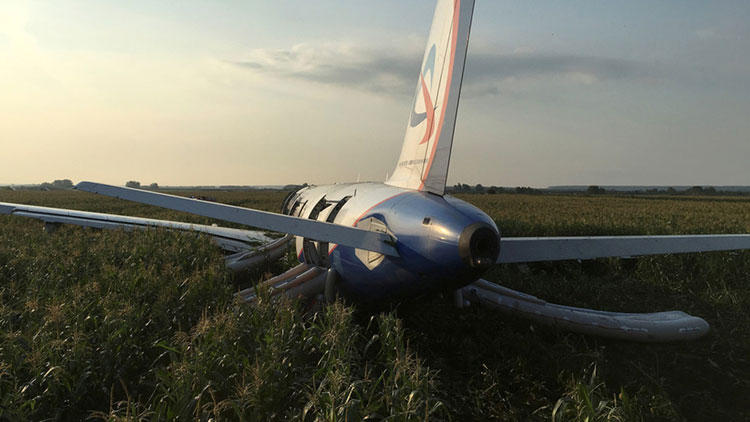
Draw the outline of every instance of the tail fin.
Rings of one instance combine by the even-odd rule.
[[[474,0],[438,0],[417,86],[416,92],[400,158],[393,175],[387,180],[387,184],[404,188],[427,191],[440,195],[444,194],[450,157],[461,86],[474,4]]]

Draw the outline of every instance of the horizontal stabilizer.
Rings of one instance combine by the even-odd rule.
[[[511,263],[602,258],[607,257],[625,257],[646,255],[702,252],[750,249],[750,234],[733,234],[731,235],[684,235],[662,236],[617,236],[595,237],[532,237],[502,238],[498,263]]]
[[[257,210],[142,190],[81,181],[75,188],[79,190],[180,211],[278,232],[287,233],[308,238],[312,240],[329,242],[355,248],[378,252],[391,256],[399,256],[394,245],[396,240],[388,234],[324,222]]]
[[[653,313],[626,313],[610,312],[552,304],[532,296],[503,287],[485,280],[481,279],[457,291],[462,306],[465,301],[491,307],[500,311],[537,322],[584,334],[625,340],[647,342],[659,342],[693,340],[706,335],[710,329],[708,323],[701,318],[692,316],[680,311],[673,311]]]

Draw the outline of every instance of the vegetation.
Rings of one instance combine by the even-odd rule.
[[[55,180],[51,183],[45,182],[39,185],[39,189],[46,190],[73,189],[73,184],[71,180],[67,179],[58,179],[60,180]]]
[[[561,186],[544,188],[518,187],[513,188],[493,186],[488,187],[478,184],[473,187],[467,184],[458,183],[447,187],[447,191],[452,194],[472,193],[479,194],[515,193],[520,194],[550,194],[554,195],[569,194],[608,195],[628,196],[637,195],[641,196],[648,195],[669,195],[712,196],[748,196],[750,188],[743,186],[725,186],[718,189],[712,186],[705,186],[679,187],[679,189],[672,187],[622,186],[616,186],[609,190],[596,185],[591,185],[585,188],[581,186]]]
[[[431,297],[373,316],[337,302],[317,314],[291,302],[270,302],[264,294],[256,306],[237,303],[219,251],[203,236],[158,231],[132,233],[63,227],[52,235],[43,233],[40,222],[17,217],[0,217],[0,420],[325,420],[552,420],[556,421],[743,420],[750,419],[750,285],[750,253],[744,252],[710,253],[646,258],[499,266],[485,277],[555,302],[620,311],[648,311],[679,309],[707,318],[714,330],[706,339],[686,344],[647,345],[599,339],[555,330],[479,308],[456,310],[448,297]],[[460,194],[493,216],[506,236],[711,233],[750,233],[750,200],[742,197],[660,196],[643,197]],[[0,191],[1,201],[211,223],[208,219],[73,191]],[[179,192],[185,196],[209,194],[221,202],[275,211],[286,193],[269,191],[225,192]]]
[[[586,189],[586,193],[591,194],[597,195],[600,194],[605,194],[606,190],[605,189],[595,185],[591,185]]]

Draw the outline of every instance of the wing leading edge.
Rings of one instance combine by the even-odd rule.
[[[623,257],[647,255],[704,252],[750,249],[750,234],[728,234],[726,235],[683,235],[661,236],[615,236],[593,237],[522,237],[501,239],[500,254],[496,263],[512,263],[600,258],[609,257]]]

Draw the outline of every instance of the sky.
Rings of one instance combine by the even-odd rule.
[[[123,185],[128,180],[165,185],[280,185],[304,182],[318,184],[359,180],[382,181],[392,172],[399,156],[434,7],[434,1],[356,0],[196,1],[3,0],[0,4],[0,183],[37,183],[65,178]],[[543,187],[551,185],[750,185],[750,1],[517,1],[477,0],[453,147],[448,183]]]

